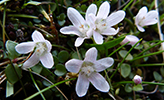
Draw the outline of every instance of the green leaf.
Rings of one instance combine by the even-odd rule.
[[[154,70],[153,75],[156,81],[161,81],[162,80],[162,76],[157,72],[155,71]]]
[[[65,20],[59,21],[61,20],[58,20],[58,24],[61,26],[63,26],[64,25],[66,21]]]
[[[122,58],[126,58],[125,57],[128,52],[129,51],[124,50],[120,50],[119,53]],[[125,60],[132,60],[133,58],[133,56],[129,53]]]
[[[57,66],[56,64],[56,69],[54,73],[58,76],[64,76],[62,75],[66,74],[67,71],[66,70],[65,66],[62,64],[58,64]]]
[[[61,13],[58,17],[57,15],[57,19],[61,21],[65,20],[66,16],[64,13]]]
[[[72,54],[71,58],[78,59],[79,59],[77,52],[76,52],[72,53]]]
[[[15,17],[28,18],[39,19],[37,18],[39,17],[30,15],[22,14],[8,14],[8,17]]]
[[[51,15],[56,9],[56,3],[54,3],[50,4],[51,9],[50,7],[51,10],[50,11]]]
[[[22,70],[16,66],[13,66],[10,64],[9,63],[5,70],[5,74],[7,78],[7,79],[11,84],[15,84],[22,76]]]
[[[7,80],[6,85],[6,98],[14,94],[14,85],[9,83]]]
[[[8,57],[11,59],[13,59],[19,56],[20,56],[20,54],[16,52],[18,51],[15,50],[15,46],[19,43],[13,42],[15,41],[8,40],[5,45],[8,52]]]
[[[60,51],[58,55],[58,58],[61,63],[63,63],[68,60],[69,56],[69,53],[67,51],[63,50],[64,51]]]
[[[90,48],[91,47],[95,47],[99,50],[104,50],[109,49],[119,44],[125,37],[121,37],[116,39],[115,39],[104,43],[100,45],[98,44],[85,44],[86,47]]]
[[[130,92],[132,92],[132,86],[131,88],[130,84],[126,84],[125,87],[125,91],[129,93]]]
[[[139,85],[134,85],[133,88],[134,91],[139,91],[143,90],[142,84],[137,84]]]
[[[43,68],[41,64],[39,62],[38,64],[30,68],[35,72],[38,73],[42,73],[41,72]]]
[[[164,76],[164,68],[162,67],[160,68],[160,72],[162,76],[163,78]]]
[[[130,75],[131,71],[131,66],[129,64],[123,63],[120,68],[121,68],[121,75],[125,78]]]

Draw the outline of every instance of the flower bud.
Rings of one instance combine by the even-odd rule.
[[[124,39],[120,44],[122,45],[130,41],[131,42],[127,44],[129,45],[135,45],[139,40],[139,38],[133,35],[127,35]],[[137,45],[139,45],[138,43]]]
[[[133,79],[134,83],[136,84],[140,84],[142,82],[142,78],[138,75],[135,75]]]

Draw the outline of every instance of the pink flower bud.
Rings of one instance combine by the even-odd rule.
[[[140,84],[142,82],[142,78],[138,75],[135,75],[133,79],[134,83],[136,84]]]
[[[133,35],[127,35],[124,39],[120,44],[122,45],[130,41],[131,42],[127,44],[129,45],[135,45],[139,40],[139,38]],[[139,45],[138,43],[137,45]]]

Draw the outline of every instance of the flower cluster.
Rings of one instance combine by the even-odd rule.
[[[77,47],[81,46],[85,39],[88,39],[93,38],[96,44],[103,44],[104,40],[103,39],[103,35],[108,35],[106,36],[115,35],[119,32],[119,28],[117,28],[117,29],[112,26],[114,26],[121,22],[125,17],[125,13],[123,10],[119,10],[115,12],[114,12],[109,15],[110,9],[110,4],[106,1],[100,5],[99,9],[97,11],[97,7],[95,4],[91,4],[86,11],[85,20],[83,17],[77,10],[71,7],[70,6],[67,10],[67,15],[69,19],[72,23],[74,25],[70,26],[66,26],[60,29],[61,34],[73,34],[78,36],[78,37],[75,41],[75,47]],[[72,59],[66,62],[65,65],[66,69],[70,72],[77,73],[79,74],[78,77],[76,85],[76,92],[79,97],[86,95],[90,82],[91,82],[94,87],[98,90],[104,92],[109,92],[110,87],[108,83],[104,77],[98,72],[100,72],[112,66],[114,62],[114,58],[108,57],[97,60],[98,50],[94,47],[92,47],[86,52],[84,60]],[[24,62],[23,67],[24,68],[28,68],[32,67],[41,61],[44,67],[48,68],[52,68],[54,64],[54,62],[52,54],[50,53],[52,46],[50,42],[44,38],[42,34],[38,31],[34,31],[32,35],[32,40],[34,41],[29,42],[25,42],[18,44],[15,48],[18,53],[22,54],[26,54],[31,52],[32,55]],[[147,12],[147,8],[146,7],[142,7],[139,11],[135,18],[135,24],[137,27],[139,31],[143,32],[146,30],[142,27],[157,23],[157,19],[158,13],[155,11],[151,11]],[[122,45],[128,42],[130,43],[127,45],[135,45],[139,40],[139,38],[133,35],[126,35],[124,40],[120,43]],[[142,80],[140,76],[136,75],[133,80],[135,84],[139,84],[143,81]]]
[[[110,10],[110,6],[108,2],[107,1],[103,3],[102,3],[97,13],[97,7],[95,4],[91,4],[88,8],[86,12],[85,19],[83,18],[77,10],[71,7],[68,8],[67,13],[68,17],[73,24],[73,26],[67,26],[60,29],[60,32],[64,34],[73,34],[79,36],[76,40],[75,42],[75,46],[78,47],[83,43],[84,39],[88,39],[91,38],[92,35],[94,40],[97,44],[102,44],[103,42],[103,36],[101,35],[115,35],[118,33],[119,29],[119,27],[117,30],[111,27],[117,24],[123,20],[125,16],[125,12],[121,10],[115,12],[108,16]]]

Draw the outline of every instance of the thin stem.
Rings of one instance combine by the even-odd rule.
[[[29,72],[32,80],[35,86],[40,93],[40,90],[32,74],[30,73],[32,72]],[[46,100],[43,94],[41,92],[40,94],[43,99],[44,100]]]
[[[81,57],[78,49],[76,46],[76,50],[79,58],[81,61]]]
[[[129,8],[129,5],[135,0],[131,0],[123,9],[125,11],[128,6]]]
[[[133,58],[131,61],[132,61],[146,57],[153,55],[156,55],[161,53],[164,52],[164,50],[163,50],[161,51],[160,51],[152,53],[138,57]]]
[[[120,63],[119,65],[111,76],[110,79],[113,77],[120,67],[125,60],[126,58],[133,49],[142,39],[140,39],[136,44],[132,46],[132,47],[128,52]]]
[[[52,44],[53,47],[61,48],[66,50],[70,51],[70,50],[62,46],[58,45]]]
[[[32,71],[26,70],[28,69],[24,69],[22,70],[28,71],[42,78],[48,82],[52,85],[55,84],[43,76],[39,74]],[[66,100],[68,100],[68,99],[60,89],[56,86],[55,87],[63,96]]]
[[[23,100],[29,100],[35,97],[41,93],[42,93],[56,86],[66,82],[69,81],[77,79],[75,78],[71,78],[73,79],[69,79],[67,80],[61,81],[46,88],[41,90],[40,92],[37,92],[34,94]]]
[[[107,56],[110,57],[111,56],[116,52],[129,43],[130,43],[130,41],[126,43],[121,46],[115,50],[109,55]]]
[[[159,15],[158,15],[157,19],[158,21],[157,22],[158,32],[160,40],[163,41],[163,34],[162,34],[160,22]],[[159,12],[158,9],[158,2],[159,1],[155,0],[155,7],[157,12]],[[161,43],[162,50],[164,50],[164,43]],[[164,61],[164,51],[162,54],[163,58],[163,63]]]
[[[136,67],[140,67],[151,66],[164,66],[164,63],[157,63],[153,64],[142,64],[136,65]]]
[[[163,42],[164,42],[164,41],[159,41],[159,42],[155,44],[144,50],[135,57],[138,57],[139,56],[150,49],[158,45]]]
[[[112,86],[111,81],[108,75],[106,70],[104,70],[107,80],[109,84],[112,91],[114,90]]]
[[[2,27],[3,33],[2,31],[3,35],[3,41],[4,45],[5,45],[6,40],[5,39],[5,26],[6,14],[6,3],[5,1],[4,6],[3,19],[3,23]],[[4,46],[4,47],[5,47],[5,46]]]

